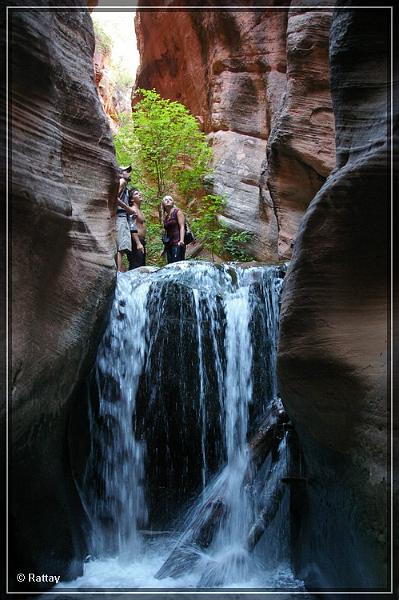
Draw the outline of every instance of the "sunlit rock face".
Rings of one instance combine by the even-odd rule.
[[[115,276],[113,218],[117,179],[110,132],[95,87],[92,58],[94,43],[91,21],[86,11],[72,10],[26,10],[10,11],[9,32],[11,67],[9,108],[12,130],[12,166],[10,177],[11,306],[12,312],[10,347],[11,357],[10,388],[12,392],[11,441],[10,556],[11,566],[10,583],[17,586],[14,572],[53,573],[64,577],[77,576],[85,550],[82,534],[75,524],[82,521],[82,511],[69,466],[67,438],[68,417],[77,383],[92,360],[106,311]]]
[[[307,206],[334,166],[334,127],[329,90],[328,43],[331,10],[326,9],[306,9],[287,2],[285,8],[271,8],[236,10],[208,10],[142,11],[137,14],[136,27],[141,63],[136,83],[140,87],[157,89],[162,96],[183,102],[201,122],[213,146],[215,171],[209,183],[210,191],[227,197],[227,207],[222,220],[234,229],[250,231],[254,236],[248,248],[258,260],[282,259],[290,256],[298,225]]]
[[[118,132],[119,122],[118,116],[122,113],[128,113],[131,109],[130,91],[120,86],[114,79],[112,75],[112,60],[111,56],[108,52],[104,52],[101,48],[96,48],[93,57],[93,63],[96,85],[99,97],[104,111],[108,118],[110,128],[113,133]]]
[[[330,47],[333,100],[337,132],[337,171],[331,175],[310,206],[302,223],[285,283],[282,305],[279,352],[279,375],[283,400],[296,425],[304,451],[309,482],[304,500],[302,533],[296,551],[299,572],[307,581],[345,589],[383,588],[388,585],[389,527],[388,515],[389,447],[389,379],[388,262],[390,190],[389,186],[390,144],[388,131],[390,81],[389,58],[389,10],[349,10],[336,10],[333,22]]]
[[[112,131],[117,131],[117,125],[115,118],[118,111],[115,105],[113,85],[109,75],[110,59],[109,53],[104,52],[100,49],[96,49],[93,58],[93,64],[95,76],[95,81],[101,103],[102,103],[103,109],[109,120],[109,124]]]

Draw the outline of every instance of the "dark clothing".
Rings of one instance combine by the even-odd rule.
[[[178,209],[176,208],[171,211],[170,216],[165,218],[163,222],[166,235],[167,235],[168,241],[165,245],[167,264],[180,261],[185,259],[185,245],[179,245],[180,237],[180,228],[177,217]]]
[[[165,218],[163,222],[164,228],[168,238],[168,242],[166,246],[167,248],[178,245],[180,238],[180,229],[177,218],[178,209],[176,208],[171,211],[170,216]]]
[[[128,214],[128,220],[131,233],[136,233],[138,232],[136,220],[136,215],[130,214]],[[131,208],[133,206],[133,202],[130,201],[130,198],[127,203]]]
[[[128,204],[128,191],[126,187],[125,187],[119,195],[118,198],[126,204]],[[122,217],[126,218],[127,214],[124,208],[118,205],[116,210],[116,214],[118,217]]]
[[[129,227],[131,233],[137,233],[137,228],[135,220],[135,216],[131,215],[131,214],[126,212],[122,206],[118,205],[116,212],[116,217],[128,219],[127,220]],[[127,188],[123,188],[125,189],[119,194],[118,198],[126,204],[129,205],[129,196]]]
[[[180,245],[170,245],[166,247],[167,264],[180,261],[185,259],[185,247],[184,245],[178,246]]]
[[[129,270],[143,266],[145,266],[146,262],[146,247],[144,238],[138,237],[144,249],[144,253],[136,249],[134,240],[132,240],[132,251],[128,252]]]

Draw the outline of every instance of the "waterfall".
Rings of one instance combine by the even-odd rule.
[[[80,586],[87,587],[91,575],[107,562],[112,561],[114,587],[220,587],[276,585],[271,574],[265,578],[267,559],[249,546],[250,533],[267,501],[267,477],[277,486],[283,472],[284,438],[278,436],[274,453],[278,458],[263,457],[258,470],[250,442],[280,408],[276,376],[276,348],[282,271],[277,267],[247,267],[182,262],[159,269],[136,270],[119,275],[109,323],[98,351],[93,398],[90,404],[91,451],[88,458],[82,494],[92,525],[91,554],[95,559],[87,564]],[[123,583],[114,581],[123,566]],[[289,575],[284,584],[292,588],[294,579]],[[126,583],[127,572],[132,578]]]
[[[224,346],[226,366],[223,376],[224,390],[224,433],[227,456],[227,463],[212,489],[213,497],[216,489],[218,501],[223,503],[224,518],[216,534],[213,543],[213,556],[221,555],[224,559],[227,549],[228,561],[223,560],[223,575],[217,579],[216,584],[230,583],[234,577],[241,581],[245,576],[245,562],[243,554],[252,516],[250,503],[243,479],[249,467],[249,457],[247,439],[249,405],[252,399],[252,343],[250,331],[251,308],[249,286],[238,286],[236,290],[231,288],[224,298],[226,325]],[[203,573],[199,583],[202,587],[208,583],[215,585],[215,580],[209,580],[209,573],[213,571],[207,557],[205,557]],[[200,517],[194,513],[192,519],[196,520]],[[202,510],[201,502],[197,508]]]
[[[92,446],[85,477],[93,486],[90,499],[93,538],[91,543],[93,555],[117,554],[122,559],[128,560],[140,550],[141,539],[138,533],[139,523],[145,523],[147,515],[143,488],[145,443],[135,438],[133,427],[136,397],[146,352],[146,332],[147,320],[146,303],[150,282],[146,281],[136,287],[132,302],[132,286],[134,280],[119,278],[108,327],[98,351],[95,377],[99,401],[97,414],[90,413]]]

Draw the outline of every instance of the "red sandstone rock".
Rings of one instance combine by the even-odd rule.
[[[331,11],[324,9],[294,8],[292,2],[288,16],[287,39],[287,82],[283,105],[274,122],[268,143],[268,161],[264,179],[265,187],[262,191],[271,199],[278,226],[278,258],[287,258],[291,257],[291,245],[295,238],[297,230],[305,210],[335,165],[334,117],[332,111],[329,85],[328,51],[329,32],[331,20]]]
[[[110,58],[109,54],[106,54],[96,49],[93,59],[96,86],[98,90],[100,100],[104,111],[108,118],[112,132],[117,130],[117,125],[116,116],[118,112],[114,100],[114,86],[109,76]]]
[[[141,63],[136,82],[139,87],[156,88],[162,96],[181,101],[188,106],[192,113],[200,117],[215,146],[215,169],[212,191],[227,197],[225,221],[237,230],[249,230],[254,236],[249,248],[257,259],[266,260],[289,257],[297,228],[304,211],[334,165],[334,132],[328,83],[328,35],[331,12],[326,10],[287,9],[270,8],[237,10],[210,10],[140,11],[135,19]],[[267,162],[265,158],[266,142],[269,149]]]
[[[181,102],[188,106],[194,115],[207,116],[206,55],[202,50],[199,37],[193,31],[193,20],[196,14],[185,11],[141,11],[136,13],[135,26],[140,57],[140,65],[136,80],[136,86],[148,89],[156,87],[163,97],[170,98]]]

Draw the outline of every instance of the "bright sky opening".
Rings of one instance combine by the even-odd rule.
[[[134,82],[137,69],[140,61],[137,46],[134,24],[135,11],[128,11],[110,12],[101,10],[101,6],[106,6],[106,2],[100,0],[98,7],[93,10],[92,15],[93,20],[99,23],[103,29],[111,38],[113,43],[112,54],[112,63],[116,65],[118,64],[132,76],[132,82]]]

